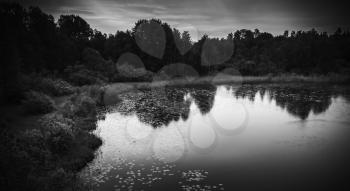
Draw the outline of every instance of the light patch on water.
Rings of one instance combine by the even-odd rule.
[[[198,113],[193,116],[192,117],[191,124],[189,128],[189,138],[192,144],[197,147],[201,149],[211,148],[210,147],[215,143],[216,139],[216,134],[214,130],[211,126],[210,122],[208,118],[204,117]]]
[[[129,119],[126,126],[127,130],[129,136],[137,140],[146,138],[147,137],[151,134],[154,129],[151,126],[147,125],[144,124],[139,121],[136,116],[133,116],[133,118]]]
[[[161,128],[157,130],[156,135],[156,139],[154,140],[153,147],[153,151],[157,159],[162,161],[165,162],[174,162],[178,160],[184,155],[185,151],[185,142],[183,137],[180,133],[177,126],[171,126],[167,128]]]
[[[220,99],[216,99],[215,106],[212,110],[212,115],[213,122],[217,123],[217,125],[225,130],[230,131],[234,131],[243,126],[245,122],[248,117],[248,114],[243,104],[238,102],[233,102],[232,99],[226,98],[224,97]],[[222,113],[226,113],[223,116]]]

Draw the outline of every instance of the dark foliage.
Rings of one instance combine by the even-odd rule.
[[[1,71],[1,95],[7,98],[16,99],[15,95],[19,95],[18,83],[22,83],[18,77],[22,73],[34,72],[39,73],[45,71],[62,77],[77,85],[92,84],[111,81],[149,81],[150,77],[136,77],[135,79],[121,75],[116,66],[119,59],[125,54],[133,54],[141,60],[143,68],[155,74],[168,64],[181,63],[189,65],[201,75],[205,75],[229,67],[234,68],[244,75],[260,75],[290,73],[296,73],[305,75],[338,73],[348,75],[350,71],[349,61],[350,33],[338,29],[334,34],[320,33],[313,29],[309,31],[285,31],[283,35],[276,36],[257,30],[252,31],[244,29],[228,34],[226,38],[209,38],[206,34],[197,42],[192,41],[189,34],[186,30],[181,34],[179,30],[171,28],[168,24],[156,19],[146,20],[139,20],[130,31],[118,31],[114,34],[106,35],[97,30],[93,30],[85,20],[76,15],[62,15],[56,23],[53,17],[43,12],[38,7],[32,7],[25,9],[18,4],[10,3],[1,3],[0,8],[1,19],[0,24],[2,28],[0,37],[2,58]]]
[[[39,92],[31,91],[25,94],[25,98],[22,102],[25,112],[29,114],[43,114],[48,113],[54,110],[54,103],[52,99],[48,96],[45,94]]]

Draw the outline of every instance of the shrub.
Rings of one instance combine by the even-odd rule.
[[[114,80],[118,81],[152,81],[153,73],[144,69],[145,68],[136,68],[128,64],[122,64],[117,66],[119,77],[115,77],[118,78]]]
[[[84,94],[90,97],[95,101],[97,105],[101,105],[103,104],[103,100],[105,89],[99,85],[93,85],[89,86],[84,86],[79,89],[79,92],[82,94]]]
[[[94,116],[96,113],[96,104],[94,100],[90,97],[86,95],[82,94],[80,96],[76,98],[76,108],[74,113],[79,117],[83,117]]]
[[[42,119],[39,120],[40,128],[45,132],[49,132],[59,127],[63,127],[70,131],[71,130],[72,130],[75,124],[73,120],[68,118],[65,118],[62,114],[56,113],[52,113],[54,114],[47,114],[40,118]]]
[[[25,75],[27,74],[23,74],[20,76],[21,84],[21,88],[25,91],[34,90],[40,92],[42,92],[49,95],[58,96],[68,95],[74,93],[74,89],[75,90],[73,86],[67,82],[61,79],[49,78],[42,77],[40,74],[32,73],[32,74]]]
[[[69,84],[69,83],[65,81],[60,79],[55,79],[45,78],[41,80],[38,86],[39,90],[47,94],[53,95],[56,96],[61,96],[68,95],[74,93],[74,87]]]
[[[96,125],[97,119],[96,117],[91,117],[89,118],[80,118],[75,120],[76,126],[76,128],[88,131],[94,130],[96,129]]]
[[[96,135],[92,134],[88,133],[90,134],[87,134],[86,140],[87,144],[87,147],[94,150],[98,148],[98,147],[102,145],[102,140],[98,137]]]
[[[97,72],[106,78],[108,78],[108,79],[114,74],[115,70],[114,64],[113,61],[110,60],[106,61],[97,50],[90,48],[85,48],[82,53],[82,61],[85,66],[90,70]]]
[[[97,84],[101,84],[105,81],[107,81],[107,79],[101,75],[86,68],[85,66],[81,65],[78,65],[74,66],[70,66],[65,69],[65,73],[67,74],[67,79],[74,84],[79,86],[86,85]]]
[[[53,153],[61,154],[65,154],[69,149],[72,145],[74,140],[74,136],[73,129],[74,123],[71,119],[65,118],[61,115],[56,113],[52,114],[49,114],[42,117],[39,122],[44,133],[45,139],[50,149]]]
[[[48,113],[54,110],[55,109],[54,105],[54,101],[48,96],[46,94],[34,91],[30,91],[25,94],[25,98],[22,102],[24,109],[27,113],[34,114],[43,114]]]
[[[78,93],[72,97],[71,98],[71,99],[64,103],[60,112],[66,117],[73,118],[75,119],[81,117],[83,118],[88,117],[95,117],[96,113],[97,105],[98,102],[101,102],[102,98],[102,92],[104,92],[97,89],[86,87],[83,89],[80,88]],[[90,90],[92,91],[87,91]]]
[[[47,141],[50,149],[53,153],[62,154],[66,153],[71,147],[73,143],[74,140],[73,135],[71,132],[66,130],[68,129],[60,127],[62,128],[58,128],[54,130],[56,131],[51,132],[49,136],[47,137]]]
[[[64,117],[73,119],[74,117],[74,112],[76,107],[75,106],[71,100],[67,100],[69,101],[65,101],[62,106],[60,110],[60,112],[63,116]]]

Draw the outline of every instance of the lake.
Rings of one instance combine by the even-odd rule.
[[[331,188],[342,183],[342,173],[346,172],[349,157],[350,115],[350,89],[343,86],[300,84],[263,84],[252,85],[237,85],[166,86],[159,88],[146,88],[127,91],[119,95],[121,101],[100,110],[96,133],[103,140],[103,144],[97,152],[96,157],[80,174],[85,183],[94,190],[229,190],[272,189],[281,190]]]

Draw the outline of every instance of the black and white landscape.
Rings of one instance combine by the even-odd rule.
[[[9,191],[132,190],[306,190],[349,190],[350,184],[347,175],[350,169],[350,27],[348,5],[343,1],[260,0],[131,0],[0,0],[0,169],[0,189]]]

